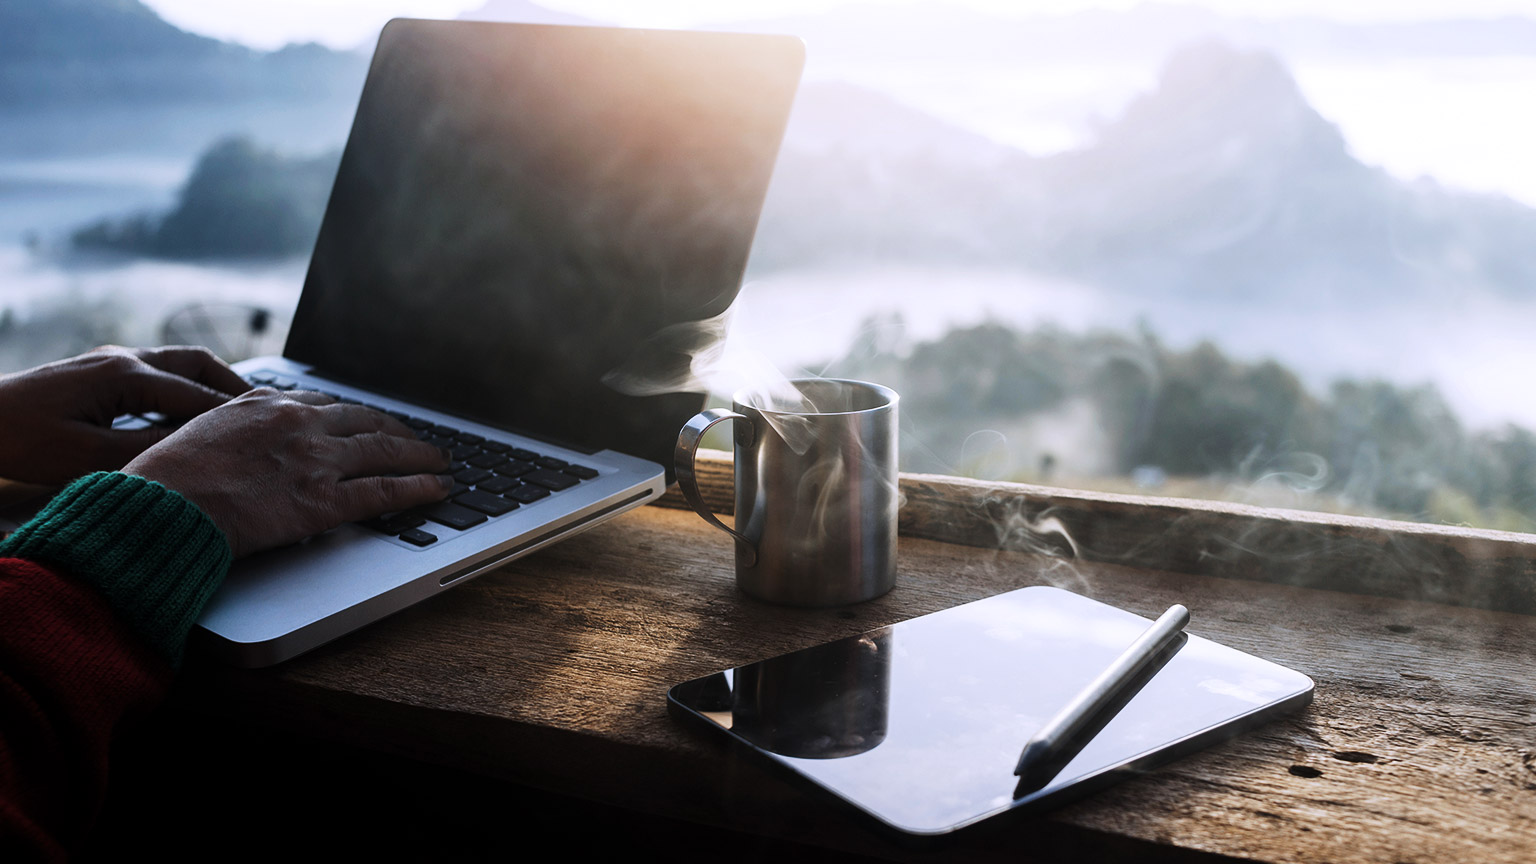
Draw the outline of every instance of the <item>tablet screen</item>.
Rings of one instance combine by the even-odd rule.
[[[1022,788],[1013,772],[1027,739],[1101,673],[1152,624],[1148,619],[1058,588],[1030,587],[680,684],[668,694],[674,711],[725,733],[895,829],[910,834],[943,834],[1004,812],[1061,802],[1233,735],[1311,700],[1313,681],[1301,673],[1192,635],[1102,721],[1059,772],[1037,789]],[[1190,625],[1198,631],[1198,608]]]

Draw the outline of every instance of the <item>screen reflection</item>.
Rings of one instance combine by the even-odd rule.
[[[810,759],[841,758],[867,752],[885,740],[888,722],[892,635],[890,628],[886,628],[736,669],[730,707],[733,732],[757,746],[779,755]]]

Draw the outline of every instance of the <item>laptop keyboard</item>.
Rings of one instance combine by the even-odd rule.
[[[451,451],[452,461],[449,470],[456,482],[447,500],[413,510],[386,515],[361,524],[420,548],[437,543],[444,530],[464,531],[597,477],[597,470],[521,447],[337,394],[319,390],[341,401],[361,404],[390,415],[412,429],[419,439]],[[246,376],[251,384],[283,390],[298,389],[298,383],[279,375],[259,372]]]

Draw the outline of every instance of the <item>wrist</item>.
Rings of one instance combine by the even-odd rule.
[[[0,556],[23,558],[58,567],[97,588],[130,626],[174,662],[179,661],[190,629],[227,572],[232,558],[228,541],[215,524],[192,502],[157,482],[122,473],[100,472],[78,479],[57,496],[37,516],[0,543]]]

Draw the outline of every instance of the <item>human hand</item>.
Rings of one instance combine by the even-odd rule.
[[[247,383],[206,349],[187,347],[132,349],[108,346],[75,357],[0,377],[0,477],[29,483],[60,484],[94,470],[114,470],[171,433],[170,429],[154,428],[115,430],[110,427],[115,416],[132,413],[158,412],[177,420],[194,417],[251,388]]]
[[[441,500],[452,487],[452,477],[435,473],[447,470],[451,456],[445,450],[418,440],[410,429],[389,416],[361,405],[338,403],[323,394],[301,391],[283,393],[262,387],[198,417],[130,462],[122,471],[156,481],[182,494],[202,509],[225,534],[236,557],[302,540],[340,525]]]

